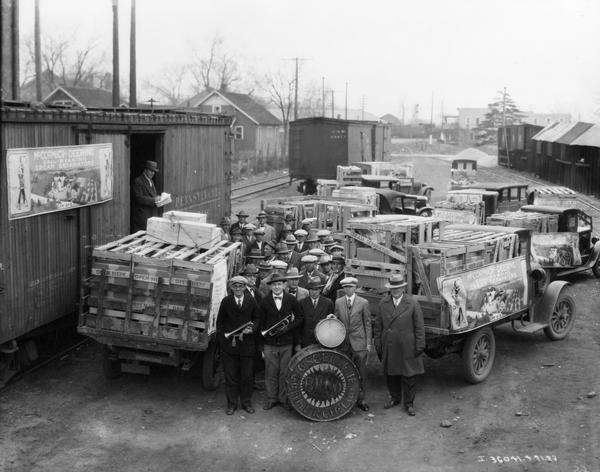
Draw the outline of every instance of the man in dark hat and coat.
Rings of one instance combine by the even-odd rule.
[[[242,233],[244,227],[247,223],[247,219],[249,215],[246,211],[242,210],[235,215],[238,219],[238,221],[237,221],[230,226],[230,234],[233,235],[233,231],[239,229]]]
[[[334,256],[331,258],[332,270],[332,274],[330,274],[327,280],[323,289],[323,296],[328,297],[334,304],[337,297],[338,299],[337,293],[342,287],[341,282],[346,276],[344,271],[345,265],[345,258],[342,256]]]
[[[132,210],[133,232],[142,230],[146,230],[148,217],[159,216],[160,212],[157,204],[160,199],[153,179],[155,175],[159,170],[158,164],[154,161],[147,160],[144,165],[144,169],[140,175],[134,179],[132,186]]]
[[[409,415],[415,416],[414,402],[416,385],[416,376],[424,373],[424,366],[422,357],[425,347],[425,336],[423,315],[419,303],[404,291],[407,284],[401,274],[393,274],[386,285],[390,293],[382,299],[377,308],[374,330],[375,347],[382,360],[383,369],[386,379],[390,397],[384,408],[389,409],[403,402]]]
[[[321,295],[321,291],[323,286],[319,277],[310,279],[307,285],[309,296],[303,299],[299,302],[304,318],[303,324],[299,332],[299,343],[302,348],[317,343],[315,336],[315,328],[318,322],[324,319],[330,314],[334,314],[334,305],[331,300]]]
[[[250,414],[255,413],[251,402],[254,380],[254,370],[253,365],[256,348],[255,332],[258,326],[258,311],[256,301],[247,291],[248,280],[240,275],[234,277],[229,281],[232,292],[221,301],[216,324],[217,341],[219,345],[225,375],[227,404],[226,415],[232,415],[238,407],[238,400],[246,412]],[[239,333],[226,337],[225,334],[234,332],[247,323],[251,323]]]

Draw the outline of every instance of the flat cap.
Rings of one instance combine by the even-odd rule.
[[[244,277],[240,275],[237,275],[233,277],[229,281],[231,285],[238,284],[248,285],[248,280]]]
[[[331,231],[324,229],[320,229],[322,230],[317,231],[316,235],[320,238],[323,237],[323,238],[331,235]]]
[[[308,232],[307,231],[302,229],[299,229],[295,231],[294,234],[296,237],[304,237],[308,236]]]
[[[301,258],[301,262],[308,263],[316,263],[318,259],[317,256],[312,255],[308,254],[309,255],[306,255]]]
[[[345,277],[347,278],[342,279],[340,283],[340,284],[342,287],[347,286],[356,286],[358,285],[358,281],[356,278],[352,277]]]

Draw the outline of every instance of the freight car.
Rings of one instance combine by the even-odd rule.
[[[19,369],[19,364],[35,356],[35,345],[31,341],[32,333],[48,328],[59,320],[69,319],[69,328],[75,331],[76,315],[82,280],[90,274],[91,249],[131,233],[130,208],[130,181],[140,173],[146,159],[154,159],[161,169],[156,178],[157,190],[170,192],[173,202],[167,210],[182,209],[206,213],[211,222],[230,212],[231,118],[197,113],[179,113],[163,110],[68,110],[34,109],[23,103],[6,103],[0,110],[2,151],[0,186],[0,387]],[[92,168],[87,175],[77,176],[71,160],[61,158],[70,154],[80,157],[94,147],[104,157],[103,165],[90,164]],[[65,196],[76,187],[86,187],[76,198]],[[101,189],[94,179],[94,171],[109,188]],[[106,192],[101,200],[95,194]]]
[[[290,177],[301,181],[298,187],[299,191],[305,194],[315,194],[317,187],[317,179],[335,179],[338,165],[346,166],[356,162],[381,161],[389,161],[390,131],[389,125],[380,122],[370,121],[345,120],[321,117],[315,117],[296,120],[290,123],[289,154]]]
[[[532,154],[535,144],[532,140],[533,136],[543,129],[542,126],[530,124],[519,124],[498,128],[497,143],[498,141],[498,165],[516,169],[522,171],[535,172],[534,163],[532,158]]]

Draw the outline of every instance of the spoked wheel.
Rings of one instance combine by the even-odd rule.
[[[462,352],[462,359],[465,378],[467,381],[474,384],[479,383],[486,379],[492,368],[495,356],[495,338],[492,329],[487,327],[473,332],[466,340]]]
[[[418,214],[418,216],[427,217],[432,217],[433,215],[433,211],[430,209],[422,209]]]
[[[592,271],[595,277],[600,278],[600,256],[592,267]]]
[[[574,299],[569,295],[561,292],[557,299],[552,312],[549,318],[549,324],[544,330],[545,335],[552,340],[559,340],[564,338],[569,334],[573,327],[576,313],[576,307]]]
[[[103,344],[101,347],[101,353],[102,369],[104,376],[108,379],[112,379],[116,378],[120,376],[122,372],[120,363],[114,352],[106,345]]]
[[[218,348],[215,342],[210,342],[207,349],[204,353],[202,360],[202,384],[204,389],[210,391],[217,389],[219,387],[221,380],[220,369],[220,357]]]

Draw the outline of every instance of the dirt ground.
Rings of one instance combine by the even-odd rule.
[[[568,289],[577,301],[577,320],[569,337],[562,341],[550,341],[542,334],[516,334],[506,325],[496,329],[496,359],[490,378],[478,385],[467,384],[461,377],[460,357],[453,355],[425,361],[426,373],[420,378],[416,401],[417,417],[410,417],[399,407],[383,410],[387,393],[376,355],[370,357],[366,396],[371,408],[368,414],[357,409],[338,421],[317,424],[279,407],[263,412],[264,392],[255,391],[254,400],[257,411],[253,416],[239,410],[232,416],[226,416],[224,387],[210,393],[201,388],[199,379],[165,368],[153,368],[150,376],[126,374],[114,380],[105,380],[100,369],[100,347],[92,342],[0,391],[0,471],[201,471],[503,471],[600,471],[600,394],[600,333],[600,281],[590,273],[571,278],[572,285]],[[256,212],[257,201],[248,201],[233,210],[243,207]]]

